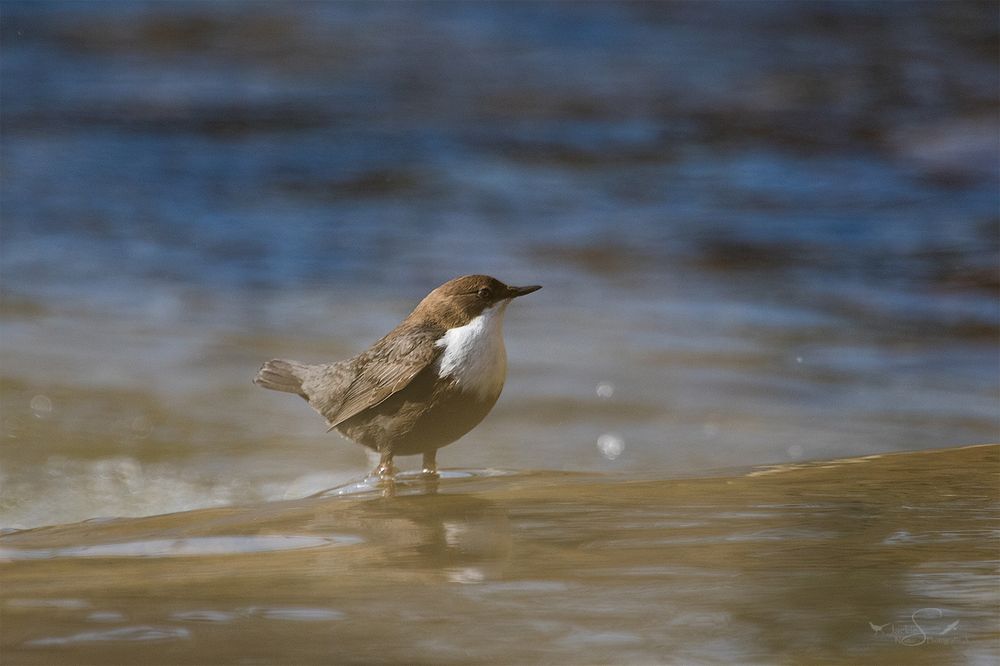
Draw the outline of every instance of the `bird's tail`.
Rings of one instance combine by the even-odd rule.
[[[307,365],[294,361],[275,359],[266,362],[262,365],[253,381],[256,385],[269,389],[297,394],[305,398],[302,386]]]

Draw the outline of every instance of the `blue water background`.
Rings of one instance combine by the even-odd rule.
[[[308,465],[365,467],[355,450],[314,462],[325,440],[302,406],[256,391],[245,382],[264,358],[291,354],[315,361],[352,354],[384,333],[430,288],[457,274],[480,272],[546,289],[513,307],[507,330],[512,375],[498,411],[480,430],[492,447],[456,445],[449,461],[470,465],[675,471],[991,441],[998,437],[998,133],[997,6],[990,3],[857,2],[527,3],[4,2],[0,11],[2,273],[4,372],[47,394],[47,385],[116,386],[155,393],[178,418],[222,420],[231,433],[203,435],[198,466],[222,439],[293,436],[313,442]],[[599,442],[619,441],[625,448],[615,457]],[[85,455],[47,441],[59,456]],[[30,418],[28,405],[16,404],[12,416]],[[141,461],[145,453],[132,447],[121,453]]]

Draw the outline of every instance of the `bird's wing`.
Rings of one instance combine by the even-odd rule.
[[[367,409],[376,406],[406,386],[438,357],[442,350],[434,344],[441,332],[430,328],[411,328],[403,331],[398,330],[379,341],[368,350],[350,361],[316,367],[316,372],[303,383],[310,405],[326,418],[331,428]]]

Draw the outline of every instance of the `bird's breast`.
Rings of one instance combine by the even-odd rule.
[[[435,344],[443,349],[437,363],[438,377],[448,379],[461,391],[474,393],[481,399],[496,398],[502,389],[506,373],[506,353],[503,339],[502,324],[507,302],[502,302],[488,309],[464,326],[449,329]]]

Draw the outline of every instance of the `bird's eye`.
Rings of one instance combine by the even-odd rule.
[[[492,298],[493,294],[492,290],[487,287],[483,287],[478,290],[477,294],[481,299],[485,300],[489,300]]]

